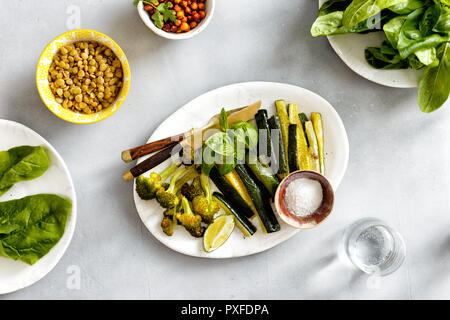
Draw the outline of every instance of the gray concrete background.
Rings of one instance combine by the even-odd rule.
[[[78,220],[72,243],[58,265],[41,281],[23,290],[0,297],[0,299],[210,299],[369,299],[384,298],[395,299],[450,298],[450,196],[449,103],[434,114],[423,114],[416,104],[416,89],[393,89],[374,84],[360,77],[345,66],[330,47],[326,38],[311,38],[309,29],[317,12],[317,1],[241,0],[217,0],[215,16],[206,30],[194,39],[178,42],[162,39],[155,35],[141,22],[131,0],[113,1],[15,0],[3,2],[0,23],[0,117],[25,124],[46,138],[63,156],[72,174],[78,195]],[[247,257],[227,260],[208,260],[183,256],[161,245],[142,224],[134,207],[131,184],[123,182],[121,174],[128,167],[120,161],[120,150],[145,142],[159,123],[184,104],[202,93],[227,84],[254,80],[284,82],[304,87],[321,95],[333,105],[343,119],[350,140],[350,164],[337,194],[335,213],[320,228],[302,232],[284,243],[266,252]],[[81,8],[81,27],[98,30],[112,37],[125,51],[132,69],[132,85],[124,105],[109,119],[93,125],[74,125],[58,119],[42,103],[35,87],[35,67],[42,50],[56,36],[66,31],[67,9],[71,4]],[[401,269],[374,285],[371,279],[341,262],[336,253],[340,231],[354,220],[367,216],[380,217],[403,233],[407,246],[407,259]],[[81,290],[67,289],[68,267],[79,266],[81,273]]]

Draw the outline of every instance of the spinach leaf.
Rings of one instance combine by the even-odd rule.
[[[369,47],[365,49],[365,58],[368,64],[377,69],[382,69],[386,70],[391,69],[404,69],[408,68],[408,64],[407,60],[401,58],[399,54],[391,47],[389,43],[385,41],[380,48],[374,47]]]
[[[442,5],[441,9],[441,13],[438,20],[434,26],[433,29],[434,32],[443,33],[450,33],[450,8]]]
[[[364,33],[372,31],[378,31],[381,27],[385,21],[389,21],[392,17],[392,13],[383,13],[380,15],[375,16],[361,22],[351,28],[347,28],[343,26],[343,11],[335,11],[318,17],[313,24],[311,28],[311,33],[313,37],[320,36],[325,36],[341,34],[356,33]]]
[[[449,97],[450,89],[450,43],[448,42],[439,47],[437,56],[440,60],[438,67],[427,67],[419,84],[418,95],[418,99],[419,105],[422,111],[428,113],[436,110],[442,106]]]
[[[72,204],[70,200],[51,194],[39,194],[20,199],[3,202],[0,202],[0,256],[22,261],[32,265],[46,254],[56,245],[63,235],[68,216],[71,210]]]
[[[20,146],[8,150],[8,151],[0,151],[0,196],[12,187],[17,182],[35,179],[43,174],[48,168],[50,164],[48,157],[43,147],[39,146]]]
[[[351,4],[348,6],[344,12],[343,19],[343,25],[347,28],[351,28],[361,22],[379,13],[384,9],[391,7],[394,5],[406,2],[409,0],[353,0]]]
[[[419,61],[418,57],[415,55],[411,55],[407,58],[410,68],[417,70],[418,70],[424,67],[424,65],[423,63]]]
[[[433,48],[416,51],[414,54],[423,65],[432,66],[436,66],[439,62],[436,55],[436,48],[433,47]]]
[[[330,0],[323,3],[323,4],[320,8],[318,14],[318,16],[320,16],[328,14],[337,11],[344,11],[349,4],[350,4],[352,0]]]
[[[401,57],[405,58],[417,51],[425,49],[429,49],[437,46],[442,43],[450,40],[450,35],[441,35],[436,33],[426,36],[425,37],[419,29],[419,26],[422,20],[422,17],[425,11],[424,8],[420,8],[409,14],[400,31],[398,44],[397,46]]]
[[[390,7],[388,9],[398,14],[403,15],[408,14],[417,9],[423,7],[430,1],[426,0],[409,0],[406,2],[400,3]]]
[[[432,32],[435,25],[439,19],[441,10],[440,5],[436,4],[432,5],[433,6],[428,7],[423,16],[422,19],[419,24],[419,29],[423,37],[429,36]]]
[[[399,39],[399,35],[401,28],[406,20],[407,16],[398,16],[392,19],[383,26],[383,30],[385,33],[387,39],[393,48],[397,49],[397,44]]]

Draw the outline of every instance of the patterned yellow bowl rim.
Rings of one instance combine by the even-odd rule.
[[[97,31],[86,29],[79,29],[70,31],[60,35],[47,45],[39,59],[36,72],[36,81],[38,90],[41,98],[51,112],[60,118],[73,123],[92,123],[100,121],[112,115],[123,103],[128,93],[130,85],[130,68],[126,56],[120,47],[109,37]],[[48,71],[54,56],[61,47],[75,41],[96,41],[110,48],[122,63],[123,75],[123,86],[115,102],[109,107],[99,112],[92,114],[83,114],[74,112],[63,107],[57,103],[53,94],[50,89],[48,79]]]

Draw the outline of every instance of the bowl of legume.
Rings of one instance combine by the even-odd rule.
[[[111,38],[97,31],[84,29],[80,29],[67,32],[57,37],[44,49],[37,66],[36,77],[37,87],[42,100],[51,111],[60,118],[73,123],[92,123],[100,121],[112,115],[124,102],[130,86],[130,68],[126,57],[123,51]]]
[[[140,17],[146,26],[159,36],[173,40],[178,40],[187,39],[197,35],[205,29],[212,18],[215,7],[215,0],[136,0],[135,2]]]

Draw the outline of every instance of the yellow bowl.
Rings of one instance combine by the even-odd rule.
[[[38,90],[41,98],[48,108],[52,112],[61,119],[74,123],[80,123],[84,124],[98,122],[112,115],[123,103],[128,93],[130,85],[130,68],[126,56],[120,47],[109,37],[97,31],[86,29],[79,29],[70,31],[60,35],[47,45],[39,59],[36,72],[36,81]],[[91,114],[85,114],[74,112],[65,108],[57,102],[49,86],[48,77],[48,71],[54,56],[61,47],[67,44],[76,41],[96,41],[110,48],[121,62],[123,73],[123,86],[118,96],[112,105],[99,112]]]

